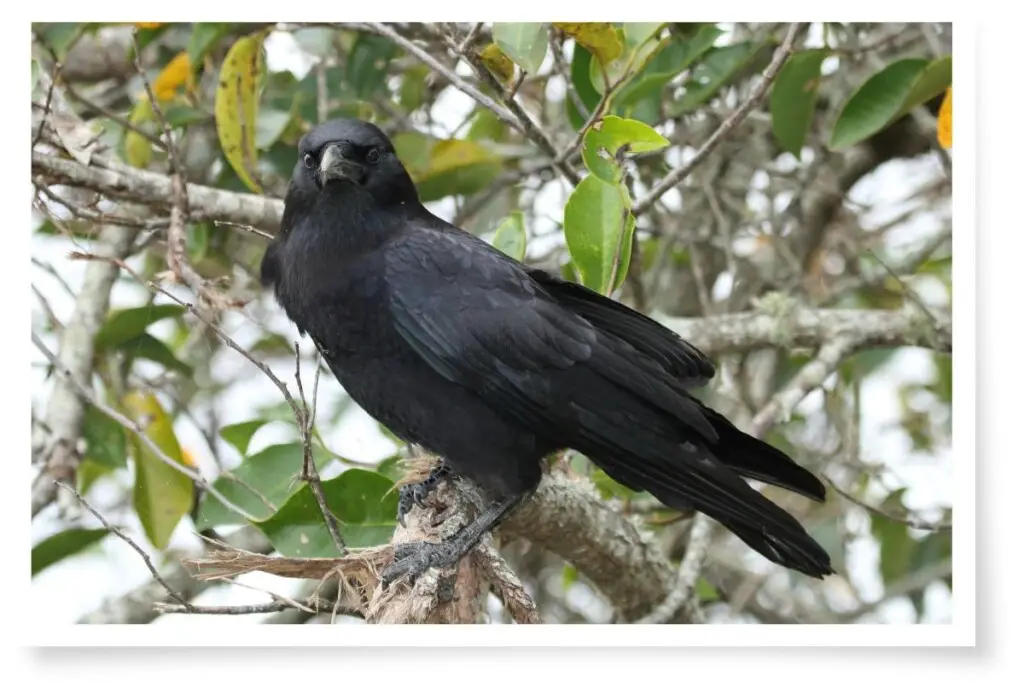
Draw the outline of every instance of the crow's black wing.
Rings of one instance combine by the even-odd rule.
[[[585,319],[560,309],[519,266],[474,237],[460,231],[413,227],[389,242],[385,253],[386,279],[392,317],[401,336],[438,374],[477,393],[499,410],[512,414],[534,429],[548,431],[557,423],[557,388],[550,383],[550,374],[589,360],[598,341],[595,329]]]
[[[562,305],[583,317],[597,327],[621,340],[660,364],[664,369],[689,388],[704,386],[715,374],[715,368],[709,357],[664,326],[631,308],[598,293],[582,285],[557,278],[540,269],[528,269],[531,278],[538,283]]]
[[[580,395],[581,384],[593,384],[611,392],[612,410],[618,392],[687,425],[712,442],[718,437],[681,382],[656,362],[620,339],[609,334],[547,293],[520,264],[473,236],[454,228],[415,227],[415,223],[386,247],[386,277],[392,316],[399,332],[427,363],[444,377],[474,391],[496,409],[518,416],[535,431],[563,427],[577,422],[580,402],[590,400]]]

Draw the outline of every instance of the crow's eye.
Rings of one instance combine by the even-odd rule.
[[[375,149],[370,149],[366,156],[367,162],[371,164],[376,164],[380,159],[380,154],[378,150],[374,148]]]
[[[312,154],[307,153],[303,158],[303,162],[306,168],[311,169],[315,166],[315,159]]]

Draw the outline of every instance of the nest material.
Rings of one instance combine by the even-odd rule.
[[[460,480],[444,480],[428,499],[426,508],[415,507],[406,517],[406,527],[397,526],[390,544],[352,550],[341,558],[297,558],[270,556],[238,549],[213,541],[219,547],[203,558],[183,560],[195,569],[194,574],[200,581],[233,578],[254,570],[288,578],[316,579],[322,582],[333,577],[338,577],[345,609],[362,615],[369,623],[478,623],[484,620],[487,593],[492,583],[518,622],[537,623],[536,610],[529,596],[495,550],[489,534],[483,537],[477,547],[454,567],[428,570],[410,588],[409,581],[400,581],[383,590],[380,581],[381,572],[394,558],[393,545],[425,541],[438,542],[462,528],[481,507],[482,501],[475,487]],[[405,474],[395,487],[423,480],[438,462],[437,458],[426,456],[409,459],[405,464]]]

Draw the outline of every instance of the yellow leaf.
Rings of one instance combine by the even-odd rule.
[[[138,22],[133,24],[136,28],[145,29],[151,29],[158,28],[164,24],[161,22]]]
[[[162,550],[166,548],[174,531],[181,519],[191,508],[193,500],[193,484],[191,478],[163,461],[143,443],[135,434],[131,434],[132,452],[135,468],[135,482],[133,490],[133,504],[148,538],[155,548]],[[124,408],[128,416],[140,426],[152,442],[170,459],[183,465],[187,464],[174,432],[171,420],[155,396],[147,392],[136,391],[124,396]]]
[[[182,460],[185,465],[191,468],[195,469],[196,465],[195,460],[190,451],[182,446],[181,450]]]
[[[952,147],[952,88],[948,87],[942,103],[940,107],[937,123],[937,135],[938,141],[944,148],[948,149]]]
[[[497,44],[491,43],[481,51],[480,56],[487,68],[503,83],[507,84],[513,79],[514,73],[514,63],[500,48]]]
[[[255,136],[258,101],[257,82],[262,60],[262,44],[267,32],[261,31],[241,38],[232,45],[221,68],[215,100],[215,119],[221,146],[226,158],[241,180],[254,192],[263,192],[255,175],[257,157]]]
[[[160,101],[167,101],[174,97],[179,88],[186,86],[191,90],[194,86],[192,66],[187,51],[182,51],[169,62],[152,82],[153,95]]]
[[[616,29],[611,23],[597,22],[588,22],[584,23],[554,23],[553,25],[575,39],[577,43],[595,55],[603,65],[616,59],[622,54],[623,44]]]

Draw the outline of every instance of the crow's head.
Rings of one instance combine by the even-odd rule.
[[[359,188],[368,193],[380,206],[418,200],[415,185],[399,160],[390,139],[373,124],[357,119],[336,119],[320,124],[303,136],[299,143],[299,158],[291,181],[306,192],[344,192]]]

